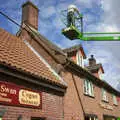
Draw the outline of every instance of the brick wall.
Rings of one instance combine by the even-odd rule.
[[[94,83],[94,92],[95,96],[94,98],[84,95],[84,85],[83,87],[84,83],[83,78],[79,77],[75,75],[74,74],[74,78],[76,82],[78,91],[79,91],[80,98],[81,98],[85,113],[90,114],[94,114],[98,116],[98,120],[103,120],[103,114],[119,117],[120,115],[120,103],[119,101],[118,106],[113,105],[113,103],[112,94],[108,92],[107,91],[109,102],[109,103],[102,102],[101,100],[102,99],[101,96],[101,88],[97,86]],[[75,88],[72,77],[70,73],[66,72],[67,73],[62,73],[63,76],[65,81],[67,82],[68,86],[67,92],[64,98],[64,107],[65,115],[64,113],[65,120],[70,120],[70,116],[72,116],[73,114],[73,110],[74,112],[74,114],[77,118],[77,113],[79,113],[79,118],[82,120],[83,120],[83,112],[81,108],[82,108],[78,100],[78,96],[77,96]],[[113,110],[109,110],[105,109],[100,106],[100,102],[101,102],[104,104],[112,106]],[[75,120],[77,120],[76,118]]]
[[[69,72],[66,72],[62,73],[62,75],[65,81],[68,85],[68,87],[66,93],[64,97],[64,120],[80,120],[78,119],[83,120],[84,118],[82,108],[80,102],[78,98],[77,92],[73,81],[72,74]]]
[[[23,120],[31,120],[31,117],[45,117],[46,119],[47,120],[63,120],[63,108],[62,97],[50,94],[43,92],[42,95],[42,109],[34,109],[30,108],[18,107],[8,106],[0,105],[0,111],[3,111],[1,110],[6,109],[6,111],[3,117],[3,120],[18,120],[16,119],[20,116],[18,115],[22,115]]]
[[[18,86],[23,87],[21,88],[25,87],[24,88],[39,92],[39,91],[42,92],[42,109],[29,108],[25,107],[11,106],[5,105],[0,102],[0,113],[4,108],[6,111],[2,120],[18,120],[16,119],[20,116],[18,115],[22,115],[23,119],[21,120],[31,120],[31,117],[45,117],[46,119],[47,120],[63,120],[63,96],[60,96],[59,93],[54,94],[54,92],[50,91],[50,92],[46,89],[48,88],[43,88],[40,86],[32,83],[32,84],[21,79],[16,78],[12,76],[8,76],[4,74],[0,73],[0,81],[5,82],[3,81],[16,84]]]

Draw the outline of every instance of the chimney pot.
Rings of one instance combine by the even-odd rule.
[[[95,55],[91,55],[91,58],[95,57],[93,56]]]
[[[94,55],[91,55],[91,58],[89,58],[89,66],[97,65],[96,64],[96,58],[95,60]]]

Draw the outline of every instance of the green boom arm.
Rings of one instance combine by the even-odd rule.
[[[120,32],[111,32],[103,33],[105,32],[99,33],[92,32],[94,33],[90,32],[92,33],[89,32],[88,34],[87,32],[85,33],[80,32],[75,26],[71,26],[62,30],[62,34],[63,34],[68,38],[71,40],[80,39],[80,40],[89,41],[120,41],[120,36],[84,36],[85,35],[94,35],[92,34],[101,35],[108,35],[106,34],[111,35],[118,35],[119,34],[120,35]]]
[[[86,41],[118,41],[119,40],[120,42],[120,36],[115,37],[109,36],[101,36],[97,37],[99,36],[95,36],[93,37],[79,37],[81,38],[77,37],[80,39]]]

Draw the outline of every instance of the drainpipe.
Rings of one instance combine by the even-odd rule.
[[[81,98],[79,94],[79,90],[78,90],[76,82],[73,74],[71,73],[73,80],[75,88],[77,92],[78,98],[81,105],[84,117],[85,120],[85,113],[84,106],[83,106]]]
[[[71,73],[74,85],[77,92],[77,95],[82,108],[83,113],[84,117],[84,120],[85,120],[85,112],[83,104],[81,98],[79,94],[79,91],[77,87],[77,83],[76,82],[73,74]],[[64,66],[64,68],[68,66],[72,68],[71,69],[77,70],[73,67],[69,65],[71,64],[70,63],[69,60],[66,60],[66,63],[62,66]],[[78,69],[77,72],[79,72]],[[62,70],[61,69],[61,71],[62,71]]]

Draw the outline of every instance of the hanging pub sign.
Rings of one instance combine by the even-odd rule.
[[[28,107],[37,108],[42,108],[42,93],[37,91],[32,90],[24,88],[14,84],[6,82],[1,82],[0,80],[0,103],[3,104],[9,105],[20,106]]]

